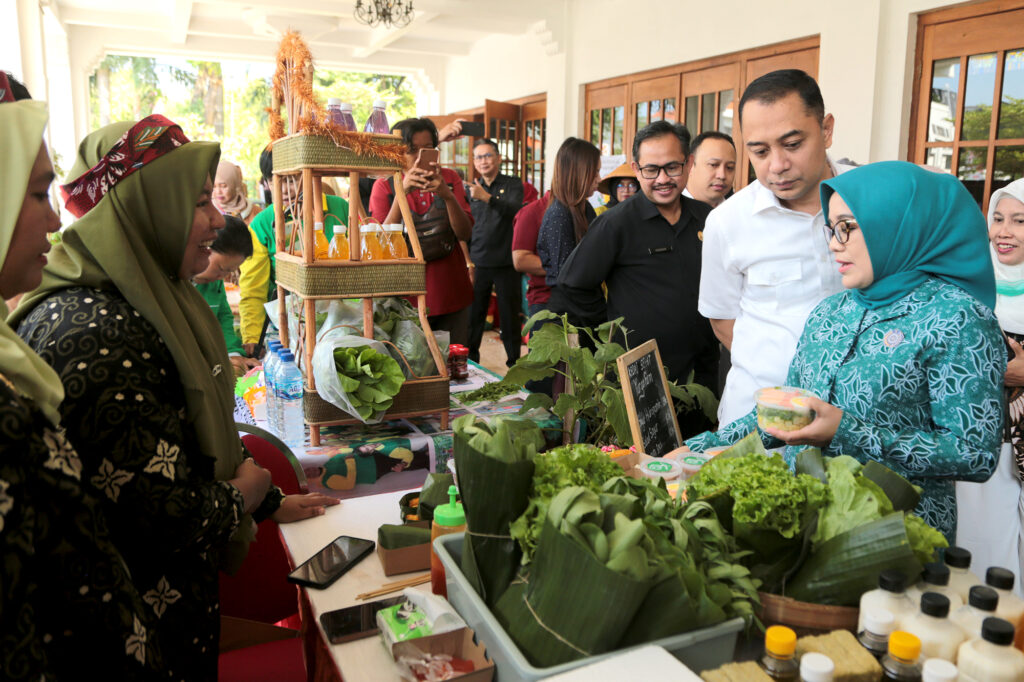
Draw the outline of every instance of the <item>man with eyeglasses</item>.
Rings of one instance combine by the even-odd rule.
[[[522,275],[516,271],[513,263],[512,248],[515,215],[523,205],[524,187],[520,178],[503,174],[500,170],[502,161],[496,141],[482,137],[474,145],[474,167],[479,177],[469,187],[474,224],[469,244],[473,285],[473,302],[470,315],[468,348],[470,360],[479,361],[479,350],[492,290],[496,291],[502,341],[507,355],[506,363],[509,367],[519,358],[521,345],[521,323]]]
[[[824,222],[819,193],[820,182],[851,168],[831,162],[826,153],[832,142],[834,122],[832,115],[825,115],[823,100],[816,81],[801,70],[779,70],[760,77],[749,85],[738,104],[742,136],[757,178],[710,213],[705,230],[699,309],[710,321],[720,342],[731,352],[731,364],[719,409],[720,424],[727,424],[747,414],[753,407],[755,390],[783,383],[809,312],[823,299],[843,288],[823,234]]]
[[[693,140],[690,150],[694,162],[683,194],[708,204],[713,208],[719,206],[732,191],[736,167],[736,151],[734,142],[730,136],[717,131],[704,131]]]
[[[691,135],[683,125],[660,120],[637,132],[632,144],[633,167],[641,192],[601,214],[563,265],[557,281],[558,306],[584,324],[592,325],[623,316],[631,348],[655,338],[671,379],[686,382],[692,370],[695,381],[713,389],[717,386],[718,346],[708,322],[696,311],[701,264],[701,234],[710,206],[682,195],[691,163],[688,153]],[[606,303],[599,288],[606,283],[608,294]]]

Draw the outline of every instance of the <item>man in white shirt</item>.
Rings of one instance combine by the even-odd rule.
[[[693,160],[684,195],[709,204],[713,208],[721,205],[733,189],[737,155],[734,141],[729,135],[716,131],[706,131],[695,137],[689,149]]]
[[[747,414],[754,405],[753,392],[762,387],[783,384],[807,316],[818,302],[842,289],[839,273],[828,250],[819,195],[820,182],[849,168],[833,164],[825,154],[832,142],[834,120],[832,114],[825,115],[821,93],[815,80],[800,70],[780,70],[765,75],[750,83],[739,104],[741,130],[757,180],[732,196],[709,214],[704,231],[702,266],[698,311],[710,320],[718,340],[731,352],[732,363],[718,412],[721,426]]]

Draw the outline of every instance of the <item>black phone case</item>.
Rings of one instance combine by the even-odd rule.
[[[308,588],[319,589],[325,589],[334,583],[350,570],[363,559],[374,551],[376,545],[374,541],[357,538],[352,538],[358,540],[363,540],[368,543],[364,550],[349,559],[348,563],[342,566],[340,570],[325,581],[319,583],[307,580],[297,576],[296,573],[305,566],[314,560],[320,553],[324,551],[336,542],[338,537],[300,565],[291,573],[287,576],[287,580],[292,583]],[[338,536],[341,537],[353,537],[351,536]]]

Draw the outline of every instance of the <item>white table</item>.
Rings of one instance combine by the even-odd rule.
[[[327,508],[325,515],[290,524],[281,524],[280,529],[286,546],[295,564],[304,562],[340,535],[347,535],[376,541],[378,526],[387,523],[401,523],[399,500],[407,490],[345,500],[338,505]],[[325,590],[306,589],[319,633],[324,642],[328,642],[319,620],[321,613],[363,603],[355,598],[357,594],[373,590],[386,583],[427,574],[427,571],[387,577],[375,551],[356,565],[345,575]],[[400,680],[394,662],[378,635],[351,642],[327,647],[345,682],[378,681],[387,682]],[[430,590],[428,583],[413,589]]]

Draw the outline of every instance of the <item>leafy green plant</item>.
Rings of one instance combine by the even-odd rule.
[[[375,419],[392,407],[394,396],[398,393],[404,380],[404,375],[398,364],[394,359],[367,346],[339,347],[334,350],[335,367],[338,373],[341,387],[361,418],[365,420]]]
[[[510,368],[503,382],[518,385],[559,375],[566,378],[569,389],[555,400],[542,393],[533,393],[524,402],[521,413],[539,407],[549,409],[562,419],[569,433],[575,433],[576,422],[582,419],[587,428],[581,442],[599,445],[612,444],[627,447],[634,444],[615,360],[627,350],[615,338],[628,338],[628,331],[622,324],[622,317],[593,328],[571,326],[565,315],[559,316],[549,311],[540,311],[527,321],[524,331],[538,327],[531,335],[527,353]],[[684,412],[699,408],[712,420],[716,419],[717,401],[707,388],[692,383],[681,386],[669,381],[669,388],[677,410]],[[589,341],[581,346],[576,340]]]

